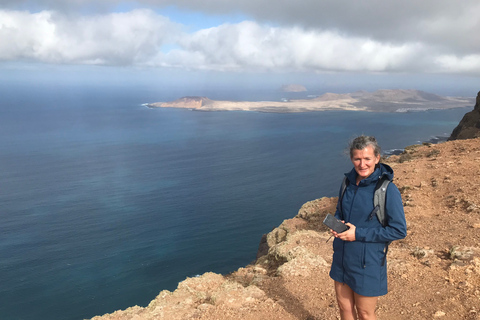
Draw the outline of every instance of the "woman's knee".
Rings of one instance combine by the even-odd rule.
[[[378,301],[378,297],[367,297],[355,294],[355,304],[357,312],[359,319],[364,320],[372,320],[376,319],[375,311],[377,302]]]
[[[375,309],[362,309],[357,306],[357,314],[359,319],[362,320],[376,320]]]
[[[337,299],[338,306],[340,310],[340,311],[344,312],[351,313],[355,312],[355,307],[353,303],[351,301],[347,300]]]

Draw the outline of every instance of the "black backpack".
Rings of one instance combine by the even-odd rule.
[[[382,176],[376,184],[374,194],[373,200],[374,204],[374,208],[369,216],[370,220],[375,215],[384,228],[387,224],[385,213],[386,191],[389,183],[392,182],[384,176]],[[342,202],[345,191],[349,183],[348,177],[344,177],[341,188],[340,196],[338,201],[339,205],[340,212],[343,220],[343,211]],[[385,246],[385,255],[382,262],[382,266],[384,265],[386,257],[388,251],[388,247],[391,242],[387,242]]]

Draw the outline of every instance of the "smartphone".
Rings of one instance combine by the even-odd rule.
[[[323,221],[323,224],[338,233],[341,233],[349,229],[349,227],[339,220],[332,215],[331,214],[327,214],[327,215]]]

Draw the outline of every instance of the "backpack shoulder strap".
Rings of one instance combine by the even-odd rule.
[[[346,176],[345,176],[342,182],[342,184],[340,190],[339,199],[338,197],[339,208],[342,219],[343,220],[344,213],[343,212],[343,207],[342,202],[344,194],[349,183],[349,182]]]
[[[387,177],[384,177],[380,178],[376,185],[374,195],[374,206],[377,217],[380,223],[385,227],[387,224],[385,212],[386,211],[385,207],[386,199],[386,192],[388,185],[391,181],[386,178]]]
[[[385,212],[386,210],[386,193],[388,185],[391,181],[386,178],[387,177],[383,177],[379,179],[376,185],[374,195],[374,205],[375,209],[374,210],[380,223],[381,223],[384,228],[387,224]],[[385,247],[384,256],[382,260],[382,266],[384,265],[386,260],[386,256],[388,252],[388,247],[391,242],[386,242]]]

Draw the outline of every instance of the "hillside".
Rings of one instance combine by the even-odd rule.
[[[401,155],[389,157],[386,162],[392,166],[396,174],[395,182],[401,191],[404,202],[408,228],[407,239],[393,242],[388,253],[389,294],[380,298],[377,313],[379,319],[480,319],[480,196],[478,192],[480,177],[480,138],[475,139],[450,141],[436,145],[425,144],[408,147]],[[295,217],[285,221],[262,239],[256,262],[229,275],[208,273],[196,278],[189,278],[182,282],[174,292],[162,291],[145,309],[137,306],[93,319],[98,320],[119,319],[236,319],[337,319],[337,311],[332,281],[328,275],[332,252],[332,243],[327,241],[329,234],[320,222],[326,213],[334,211],[336,198],[321,198],[304,204]]]

